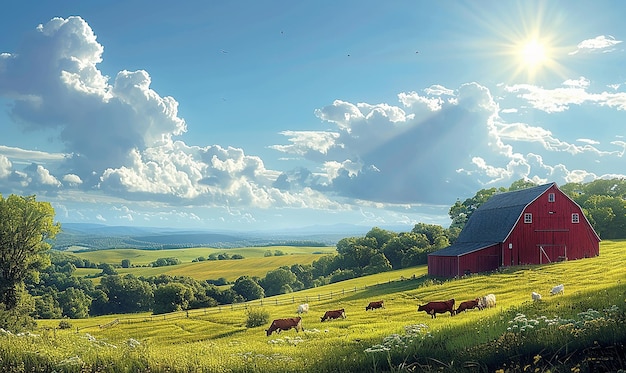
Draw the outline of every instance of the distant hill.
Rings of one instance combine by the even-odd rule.
[[[162,249],[200,247],[231,248],[239,247],[284,245],[297,246],[333,246],[342,238],[365,235],[372,227],[368,227],[345,224],[337,225],[304,227],[287,231],[277,231],[273,232],[263,231],[242,232],[230,231],[188,230],[168,228],[146,227],[111,226],[95,224],[73,223],[62,223],[62,230],[51,243],[54,249],[61,250],[98,250],[116,248],[130,248],[158,250]],[[411,227],[407,227],[405,231],[410,231]]]

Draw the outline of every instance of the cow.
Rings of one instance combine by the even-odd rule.
[[[323,322],[326,320],[330,320],[342,318],[346,319],[345,311],[343,308],[341,309],[329,311],[326,311],[323,317],[321,317],[321,322]]]
[[[534,292],[532,292],[531,295],[531,297],[534,302],[542,300],[541,299],[541,294]]]
[[[283,330],[287,330],[295,328],[296,332],[303,329],[301,319],[301,317],[294,317],[296,318],[275,319],[266,331],[268,337],[275,331],[278,333]]]
[[[373,301],[368,304],[365,309],[366,311],[380,308],[384,308],[384,301],[382,300],[378,301]]]
[[[479,297],[475,299],[462,302],[461,302],[459,306],[454,313],[457,314],[466,310],[471,309],[477,308],[482,309],[482,308],[479,303],[480,303]]]
[[[297,309],[297,313],[300,314],[304,313],[308,313],[309,309],[309,307],[308,303],[303,303],[305,304],[300,304]]]
[[[487,308],[491,308],[496,306],[496,296],[493,294],[489,294],[480,298],[479,303],[481,309]]]
[[[551,289],[550,294],[553,295],[560,294],[564,294],[564,285],[562,284],[555,286]]]
[[[428,302],[427,304],[418,306],[418,311],[424,311],[432,317],[430,318],[436,318],[436,313],[441,313],[450,312],[451,316],[452,316],[454,312],[454,308],[455,300],[451,299],[447,301],[436,301]]]

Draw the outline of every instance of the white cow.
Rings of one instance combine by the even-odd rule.
[[[496,306],[496,298],[495,294],[487,294],[489,295],[482,296],[479,300],[479,306],[481,309],[486,308],[491,308]]]
[[[300,314],[304,313],[308,313],[309,309],[309,307],[308,303],[303,303],[305,304],[300,304],[297,309],[297,313]]]
[[[541,299],[541,294],[534,292],[532,292],[531,295],[533,301],[540,301]]]
[[[562,284],[555,286],[550,290],[551,295],[562,294],[564,294],[564,285]]]

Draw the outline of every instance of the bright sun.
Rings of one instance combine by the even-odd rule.
[[[545,47],[540,43],[534,40],[528,42],[522,46],[520,52],[520,56],[524,65],[531,69],[535,69],[539,67],[545,63],[548,58]]]

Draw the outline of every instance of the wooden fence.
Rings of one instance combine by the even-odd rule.
[[[258,306],[276,306],[290,304],[297,304],[317,302],[341,298],[347,295],[356,293],[374,286],[400,281],[416,279],[414,276],[410,278],[402,277],[398,279],[390,279],[386,282],[379,282],[373,285],[366,285],[362,287],[355,287],[327,293],[310,296],[296,296],[297,292],[290,296],[286,295],[276,296],[270,298],[260,299],[239,303],[220,305],[214,307],[186,310],[163,314],[143,316],[118,318],[104,325],[98,325],[84,326],[75,330],[77,331],[96,327],[101,329],[111,327],[119,323],[128,324],[156,321],[172,320],[184,318],[200,317],[222,312],[226,312],[245,309]]]

